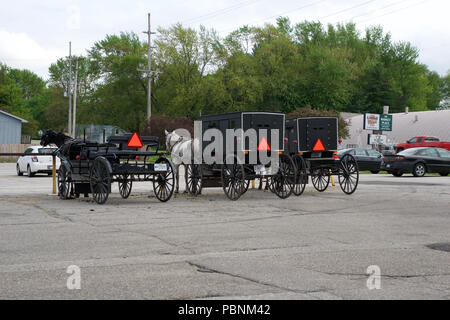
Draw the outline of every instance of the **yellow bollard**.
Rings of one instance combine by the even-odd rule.
[[[332,170],[329,170],[331,182],[333,187],[335,186],[335,182],[332,174]]]
[[[52,170],[53,188],[53,194],[55,195],[57,194],[56,179],[56,157],[54,154],[52,157],[52,165],[53,163]]]
[[[251,184],[252,182],[252,189],[255,189],[255,180],[252,180]]]

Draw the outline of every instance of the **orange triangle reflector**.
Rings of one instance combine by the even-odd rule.
[[[326,150],[320,138],[316,141],[316,142],[313,148],[313,151],[316,152],[322,152]]]
[[[262,137],[262,138],[259,143],[257,150],[260,151],[270,151],[271,149],[269,144],[266,138],[267,137]]]
[[[138,133],[134,132],[128,141],[129,142],[127,144],[129,148],[142,148],[143,144],[143,143]]]

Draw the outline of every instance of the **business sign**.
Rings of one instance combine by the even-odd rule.
[[[364,116],[364,130],[383,131],[392,131],[392,125],[393,119],[392,115],[381,114],[372,114],[366,113]]]
[[[372,114],[366,113],[364,116],[364,130],[379,130],[380,124],[380,115],[378,114]]]
[[[380,131],[392,131],[393,117],[392,115],[391,115],[384,114],[380,115]]]
[[[371,145],[377,145],[381,144],[386,145],[387,143],[387,136],[385,135],[383,135],[369,134],[368,144]]]

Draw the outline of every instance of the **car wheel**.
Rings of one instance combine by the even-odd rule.
[[[16,166],[17,175],[19,176],[23,176],[23,174],[20,170],[20,167],[18,163]]]
[[[399,172],[392,172],[392,175],[396,177],[400,177],[403,176],[403,173]]]
[[[442,176],[449,176],[450,172],[446,172],[448,173],[438,173]]]
[[[31,168],[29,165],[27,168],[27,174],[30,179],[32,177],[36,174],[32,173]]]
[[[371,171],[372,174],[379,174],[380,171]]]
[[[413,175],[416,177],[423,177],[425,175],[426,171],[425,165],[422,163],[417,163],[414,167],[413,171]]]

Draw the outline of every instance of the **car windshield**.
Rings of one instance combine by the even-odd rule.
[[[52,153],[58,149],[56,148],[41,148],[38,150],[39,154],[49,155],[54,154]]]
[[[412,148],[414,149],[407,149],[402,151],[398,153],[398,155],[402,155],[406,156],[411,155],[415,155],[419,150],[423,150],[422,149],[418,149]]]

